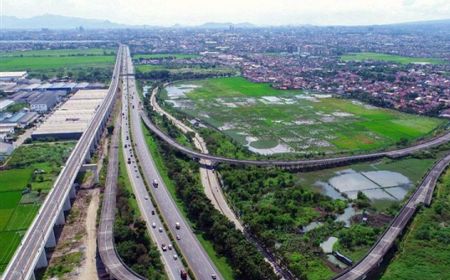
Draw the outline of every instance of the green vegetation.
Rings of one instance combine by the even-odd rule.
[[[160,258],[160,253],[149,237],[145,223],[141,218],[137,202],[132,191],[123,156],[122,148],[120,149],[119,160],[119,171],[117,199],[117,212],[114,227],[114,237],[118,253],[121,258],[132,270],[148,279],[166,279],[163,265]]]
[[[66,274],[71,272],[76,267],[80,266],[82,259],[82,252],[72,252],[61,256],[55,257],[55,265],[49,266],[46,270],[42,278],[43,279],[52,279],[56,278],[59,279]]]
[[[450,216],[450,171],[448,170],[440,180],[435,191],[435,196],[430,208],[421,208],[415,217],[408,231],[400,243],[398,253],[390,263],[381,279],[385,280],[398,279],[447,279],[450,274],[450,228],[449,224]]]
[[[369,60],[391,62],[400,64],[419,63],[437,64],[441,64],[445,63],[443,60],[435,58],[427,58],[409,57],[379,53],[365,52],[360,53],[351,53],[341,56],[341,60],[346,61],[365,61]]]
[[[0,171],[0,273],[4,269],[12,256],[24,233],[33,220],[40,206],[45,197],[45,193],[51,188],[62,166],[69,154],[74,144],[73,142],[63,142],[61,143],[46,143],[27,145],[23,145],[14,151],[8,164],[6,170]]]
[[[286,91],[274,89],[268,84],[251,82],[239,77],[231,77],[182,82],[161,91],[161,99],[166,100],[166,107],[183,102],[183,107],[173,107],[191,118],[195,117],[219,129],[242,145],[256,152],[267,154],[294,151],[306,157],[317,155],[322,156],[326,153],[359,153],[407,145],[417,140],[431,135],[449,122],[441,119],[419,116],[371,106],[352,100],[333,98],[327,95],[307,94],[300,91]],[[170,91],[185,91],[184,95],[178,96],[172,99]]]
[[[32,56],[37,57],[54,57],[59,56],[57,57],[76,56],[91,56],[106,55],[110,55],[115,56],[115,51],[117,50],[113,49],[90,48],[86,49],[57,49],[35,50],[22,51],[6,52],[1,52],[0,57],[28,57]]]
[[[115,55],[113,50],[89,49],[57,49],[53,50],[45,50],[5,53],[0,56],[2,62],[0,65],[0,71],[29,71],[30,76],[46,79],[53,76],[61,77],[66,76],[77,79],[91,81],[104,81],[109,80],[112,69],[115,59]]]
[[[150,136],[147,135],[147,142],[154,142],[151,146],[152,155],[157,163],[161,161],[167,167],[160,171],[164,179],[170,178],[173,182],[175,189],[175,198],[177,198],[179,204],[189,219],[198,236],[201,235],[199,239],[205,247],[205,249],[223,276],[227,279],[273,279],[273,275],[270,268],[264,261],[260,254],[227,219],[214,208],[203,192],[200,181],[197,164],[177,153],[163,143],[155,139],[149,140]],[[180,133],[175,130],[171,130],[171,133]],[[167,127],[168,125],[167,120],[163,119]]]
[[[133,58],[136,59],[142,59],[140,58],[149,59],[188,59],[201,57],[199,55],[195,54],[187,54],[175,53],[173,54],[139,54],[133,55]]]

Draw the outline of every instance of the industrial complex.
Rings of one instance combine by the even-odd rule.
[[[103,90],[79,90],[74,94],[60,107],[41,125],[32,133],[32,139],[44,139],[48,138],[57,139],[78,139],[87,127],[98,108],[107,94],[107,90]]]

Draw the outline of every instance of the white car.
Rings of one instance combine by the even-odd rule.
[[[171,250],[172,250],[173,246],[172,248],[172,244],[168,244],[168,249]]]
[[[163,232],[163,230],[161,226],[159,229],[159,232]]]
[[[152,228],[156,228],[156,223],[153,222],[152,224]]]
[[[174,260],[177,260],[178,258],[177,254],[174,254],[173,257]]]
[[[147,196],[144,197],[146,201],[147,200],[150,198]]]

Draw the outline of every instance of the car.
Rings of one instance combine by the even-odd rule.
[[[159,227],[159,232],[163,232],[163,231],[162,227]]]
[[[174,254],[173,257],[174,260],[177,260],[178,258],[177,254]]]
[[[161,246],[161,247],[163,251],[167,251],[167,246],[163,243]]]
[[[153,222],[152,224],[152,228],[156,228],[156,223]]]
[[[152,215],[155,215],[155,211],[153,209],[151,212]]]
[[[158,181],[155,179],[154,179],[152,185],[153,183],[153,185],[156,189],[158,186]]]
[[[213,273],[212,275],[211,273],[211,278],[215,280],[216,278],[217,280],[217,275]]]
[[[176,237],[177,240],[180,240],[181,239],[180,235],[177,234]]]
[[[175,223],[175,227],[178,231],[180,228],[180,223],[178,222]]]
[[[168,247],[169,250],[172,250],[173,246],[172,248],[172,244],[169,244]]]
[[[147,196],[144,197],[146,201],[147,200],[150,198]]]

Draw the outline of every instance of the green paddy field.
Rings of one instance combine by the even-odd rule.
[[[313,94],[301,91],[285,91],[274,89],[268,84],[250,82],[240,77],[231,77],[181,82],[162,90],[161,96],[176,109],[200,120],[220,130],[251,150],[261,154],[290,153],[333,153],[340,152],[347,153],[371,151],[391,148],[400,144],[407,144],[421,138],[431,136],[448,123],[446,120],[402,113],[392,110],[375,107],[353,100],[335,98],[330,95]]]
[[[401,64],[419,63],[434,64],[441,64],[445,63],[443,60],[435,58],[406,57],[404,56],[385,54],[381,53],[365,52],[360,53],[351,53],[341,56],[341,60],[346,61],[365,61],[369,60],[391,62]]]
[[[24,145],[15,150],[7,166],[8,169],[0,171],[0,273],[4,270],[10,259],[13,255],[22,237],[33,220],[42,202],[45,198],[45,194],[51,189],[63,163],[68,156],[74,145],[74,142],[66,142],[62,143],[44,143],[40,144]],[[27,187],[31,187],[31,191],[27,193],[23,192]]]
[[[44,50],[23,51],[7,52],[0,54],[0,71],[29,71],[31,75],[53,75],[56,73],[65,73],[70,71],[73,72],[97,69],[108,69],[113,67],[115,60],[115,50],[109,49],[95,49],[66,49]]]

